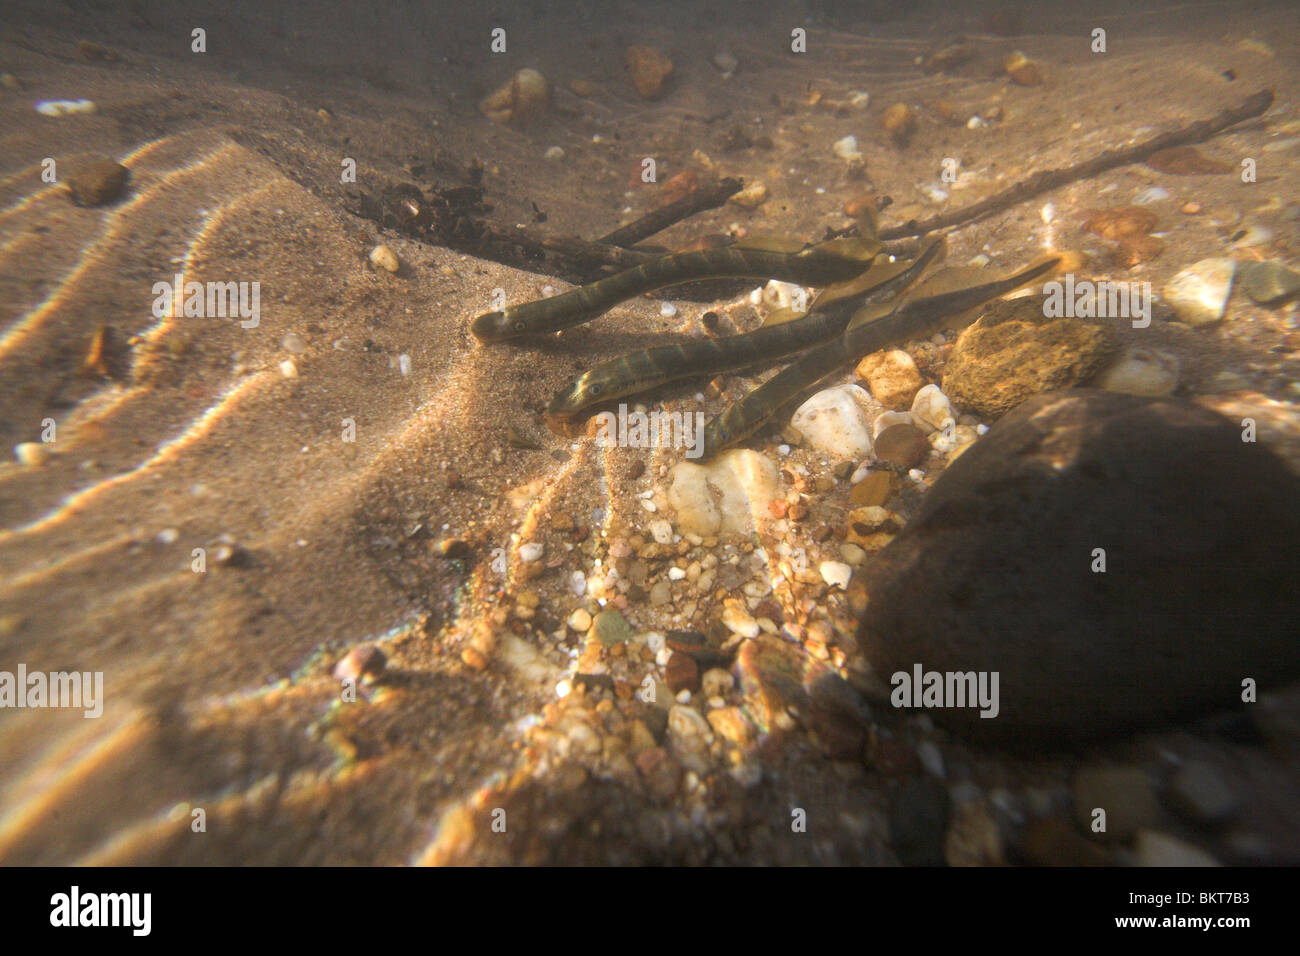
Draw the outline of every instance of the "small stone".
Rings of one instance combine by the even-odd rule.
[[[910,424],[901,424],[888,427],[875,438],[875,453],[879,460],[892,464],[904,469],[913,469],[923,462],[930,452],[930,444],[925,435],[921,430]]]
[[[369,261],[375,266],[393,274],[399,273],[401,266],[401,262],[396,253],[386,244],[379,244],[372,249],[369,255]]]
[[[857,385],[842,385],[817,392],[799,407],[792,417],[790,424],[800,432],[808,446],[838,458],[861,460],[872,453],[872,444],[867,410],[872,408],[870,395]]]
[[[1180,212],[1189,215],[1195,215],[1200,213],[1203,207],[1199,202],[1193,201],[1188,201],[1180,207]]]
[[[358,681],[365,677],[376,678],[384,672],[387,660],[385,654],[373,644],[363,644],[354,648],[334,666],[333,675],[337,680],[349,680]]]
[[[1210,854],[1175,837],[1145,828],[1137,836],[1135,847],[1135,865],[1143,867],[1217,867],[1221,864]]]
[[[694,692],[700,690],[700,674],[699,665],[690,655],[675,651],[670,656],[664,675],[670,689],[676,694],[684,690]]]
[[[711,668],[703,674],[701,685],[702,691],[707,698],[724,697],[735,687],[735,680],[729,672],[720,668]]]
[[[896,103],[885,110],[881,116],[881,126],[897,145],[905,146],[915,131],[916,125],[916,115],[914,110],[905,103]]]
[[[854,543],[846,541],[840,545],[840,551],[846,562],[852,567],[860,567],[866,562],[867,556],[867,552],[861,547]]]
[[[298,369],[295,362],[291,359],[287,359],[279,362],[278,369],[283,378],[293,379],[298,377]]]
[[[673,62],[667,55],[652,47],[641,45],[636,45],[627,48],[625,55],[626,63],[637,92],[643,99],[654,100],[661,96],[664,90],[664,84],[673,71]]]
[[[754,530],[755,515],[768,513],[768,502],[783,498],[778,470],[773,462],[761,453],[743,448],[723,453],[707,466],[681,461],[670,470],[669,504],[676,510],[677,526],[683,534],[710,536],[723,532],[746,534]]]
[[[882,470],[871,472],[865,479],[854,485],[850,495],[851,502],[856,506],[879,506],[884,504],[894,492],[895,486],[895,477],[888,472]]]
[[[1250,298],[1257,303],[1272,306],[1290,300],[1300,292],[1300,273],[1272,259],[1260,262],[1249,261],[1241,263],[1237,268],[1237,281]]]
[[[287,351],[296,354],[300,354],[306,351],[307,343],[300,334],[293,332],[285,334],[281,342],[281,347]]]
[[[984,800],[978,799],[958,803],[953,807],[945,840],[944,857],[949,866],[1001,866],[1005,861],[1001,836],[996,821],[990,808]]]
[[[832,144],[832,151],[836,157],[847,161],[862,160],[862,154],[859,149],[856,137],[852,135],[848,135]]]
[[[762,181],[756,180],[731,196],[728,201],[742,207],[751,209],[756,208],[766,202],[769,196],[768,188]]]
[[[15,457],[19,463],[27,467],[36,467],[48,460],[50,453],[48,444],[39,442],[23,442],[14,446],[13,450]]]
[[[595,636],[601,645],[608,647],[629,641],[633,636],[632,628],[620,612],[612,609],[606,609],[597,614],[593,620],[592,628]]]
[[[522,563],[531,563],[537,561],[543,556],[544,550],[544,544],[540,542],[529,542],[520,545],[518,549],[518,556]]]
[[[1231,290],[1235,268],[1233,260],[1225,258],[1206,258],[1182,270],[1167,283],[1162,291],[1162,296],[1177,314],[1179,319],[1192,325],[1204,325],[1216,322],[1223,318]]]
[[[498,123],[516,123],[536,117],[544,113],[549,103],[549,84],[541,73],[533,69],[521,69],[504,85],[480,102],[479,110],[491,120]]]
[[[733,74],[738,67],[738,61],[736,57],[728,51],[724,50],[716,53],[712,56],[711,61],[718,70],[727,75]]]
[[[913,424],[924,432],[943,430],[955,426],[955,416],[948,397],[937,385],[930,384],[923,387],[916,394],[911,407],[911,417]]]
[[[1081,825],[1091,831],[1096,809],[1105,810],[1106,831],[1095,834],[1097,838],[1106,841],[1126,841],[1141,829],[1152,825],[1160,819],[1160,812],[1154,792],[1145,772],[1141,768],[1122,766],[1092,766],[1080,769],[1075,776],[1073,787],[1075,815]]]
[[[707,718],[710,726],[719,737],[736,747],[746,748],[753,744],[755,736],[754,726],[739,707],[721,707],[710,711]]]
[[[663,580],[658,580],[651,588],[649,596],[650,604],[657,607],[671,603],[671,591],[669,583]]]
[[[1146,235],[1155,229],[1158,221],[1155,213],[1139,206],[1120,206],[1092,214],[1083,224],[1084,230],[1113,241],[1117,241],[1136,236]]]
[[[830,561],[822,561],[819,567],[819,571],[823,580],[829,586],[847,589],[852,573],[852,569],[848,564]]]
[[[709,746],[713,739],[713,734],[705,718],[692,708],[680,704],[676,704],[669,709],[667,730],[670,750],[683,767],[702,776],[708,775],[710,769]]]
[[[900,348],[873,353],[861,360],[856,369],[856,375],[867,383],[872,396],[887,408],[896,410],[909,409],[917,393],[925,384],[911,355]]]
[[[1177,358],[1169,353],[1142,347],[1130,347],[1123,352],[1115,363],[1101,372],[1095,384],[1108,391],[1154,397],[1172,394],[1178,384],[1180,364]]]
[[[905,784],[892,793],[889,803],[889,823],[891,843],[899,862],[906,866],[940,866],[944,864],[944,851],[950,800],[945,786],[932,778],[922,778]]]
[[[1016,84],[1023,86],[1030,87],[1041,85],[1043,81],[1042,73],[1038,65],[1019,51],[1015,51],[1004,59],[1004,70]]]
[[[487,669],[489,662],[487,658],[477,649],[471,646],[467,646],[461,650],[461,660],[468,666],[476,670],[482,671]]]
[[[577,608],[570,616],[567,622],[568,627],[578,633],[586,633],[590,628],[592,624],[592,617],[589,612],[582,608]]]
[[[1225,823],[1235,815],[1240,802],[1233,789],[1213,765],[1202,761],[1189,761],[1180,768],[1170,780],[1167,801],[1174,809],[1195,823],[1210,827]]]
[[[543,155],[544,159],[551,162],[557,162],[563,160],[566,154],[562,147],[556,145],[547,148]]]
[[[112,159],[101,159],[79,169],[69,176],[67,184],[73,198],[77,205],[88,207],[100,206],[112,202],[120,196],[130,178],[130,169]]]
[[[1046,817],[1033,821],[1026,827],[1021,846],[1021,853],[1028,864],[1039,866],[1101,866],[1106,864],[1106,852],[1103,847],[1078,833],[1069,822],[1057,817]]]
[[[730,598],[725,601],[722,617],[723,624],[734,633],[746,638],[756,638],[761,629],[741,600]]]

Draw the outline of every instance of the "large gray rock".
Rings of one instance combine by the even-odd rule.
[[[1005,417],[934,484],[914,520],[880,555],[858,641],[882,679],[920,664],[925,671],[997,671],[1001,712],[993,719],[980,719],[977,708],[929,710],[934,720],[964,730],[971,738],[1028,746],[1086,743],[1107,735],[1242,705],[1242,679],[1254,678],[1263,692],[1300,675],[1300,481],[1262,444],[1242,442],[1241,426],[1192,403],[1079,389],[1035,396]],[[1097,547],[1105,550],[1105,573],[1092,571]]]

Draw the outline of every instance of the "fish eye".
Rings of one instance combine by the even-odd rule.
[[[522,319],[516,319],[512,324],[513,331],[520,332],[526,331],[527,327],[526,321]]]

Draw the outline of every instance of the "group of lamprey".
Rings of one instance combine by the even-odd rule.
[[[744,240],[724,247],[665,255],[567,292],[480,315],[471,324],[472,333],[483,343],[550,334],[591,321],[625,299],[681,282],[736,277],[773,279],[822,288],[803,313],[784,308],[768,316],[761,328],[739,334],[698,339],[634,352],[601,364],[572,381],[551,400],[545,414],[553,426],[573,423],[609,402],[675,382],[794,359],[787,366],[707,423],[703,438],[704,460],[754,434],[763,424],[792,409],[793,404],[819,382],[851,363],[878,350],[971,322],[976,307],[1027,284],[1060,267],[1064,254],[1046,255],[1013,274],[988,277],[988,270],[960,269],[939,270],[922,279],[924,273],[944,260],[947,245],[942,237],[928,237],[910,262],[886,255],[881,241],[847,236],[807,245],[781,240]]]

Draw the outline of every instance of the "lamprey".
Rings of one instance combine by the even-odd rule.
[[[1013,290],[1057,268],[1063,257],[1053,255],[1006,278],[933,295],[909,297],[890,308],[870,304],[858,309],[841,335],[812,349],[708,423],[704,433],[702,458],[707,459],[729,446],[746,438],[808,389],[849,362],[895,343],[930,335],[953,322],[953,317],[967,312],[966,318],[956,320],[959,327],[975,320],[971,310],[989,300]]]
[[[695,280],[731,277],[770,278],[819,286],[842,282],[864,273],[882,247],[874,239],[840,238],[805,247],[777,240],[751,240],[720,248],[667,255],[562,294],[479,315],[471,324],[471,331],[481,341],[488,342],[557,331],[589,321],[625,299],[669,285]]]
[[[747,333],[716,339],[704,339],[635,352],[594,367],[558,393],[545,411],[549,419],[562,422],[574,419],[591,406],[674,381],[771,362],[840,335],[854,315],[864,306],[888,299],[913,283],[929,265],[941,258],[946,248],[943,239],[931,239],[914,262],[903,264],[876,264],[859,278],[827,289],[815,300],[807,314],[779,324],[767,325]]]

